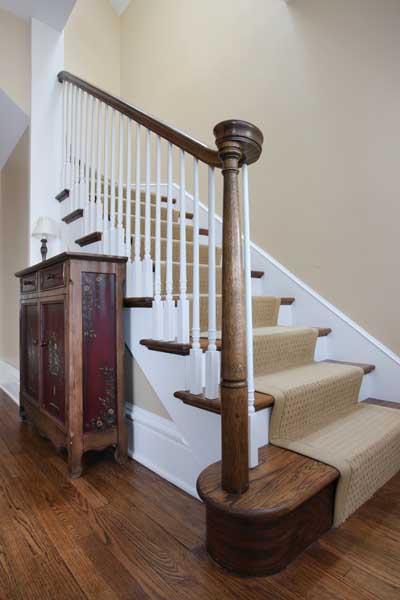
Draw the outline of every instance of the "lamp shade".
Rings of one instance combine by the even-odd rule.
[[[58,237],[59,233],[59,228],[57,224],[51,218],[47,217],[39,217],[36,222],[33,232],[32,231],[32,236],[41,239],[45,239],[54,238]]]

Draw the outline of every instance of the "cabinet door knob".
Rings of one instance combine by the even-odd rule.
[[[34,345],[38,345],[38,339],[34,338],[33,340],[32,338],[32,344]]]
[[[45,341],[41,343],[41,347],[47,347],[48,346],[48,342],[45,342]]]

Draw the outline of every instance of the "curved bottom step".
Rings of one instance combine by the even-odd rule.
[[[196,488],[206,507],[207,549],[212,558],[223,567],[240,575],[265,576],[278,572],[285,567],[308,546],[332,527],[336,483],[339,476],[337,469],[298,454],[269,444],[260,450],[261,465],[250,471],[250,488],[241,495],[228,494],[221,489],[221,462],[215,463],[204,470],[199,477]]]

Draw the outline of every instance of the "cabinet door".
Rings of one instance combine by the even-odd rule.
[[[24,303],[21,305],[20,324],[21,346],[21,383],[22,391],[33,401],[39,403],[39,305],[36,301],[32,303]]]
[[[41,342],[42,390],[42,408],[62,422],[65,423],[65,302],[62,300],[51,302],[43,302],[41,305]]]

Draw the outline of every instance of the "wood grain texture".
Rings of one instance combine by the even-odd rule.
[[[129,308],[152,308],[153,298],[147,297],[124,297],[124,307]],[[282,306],[288,306],[294,303],[295,299],[291,297],[282,297],[280,304]]]
[[[335,487],[339,474],[336,469],[289,451],[270,445],[260,449],[260,465],[250,471],[249,489],[241,495],[226,493],[222,486],[221,462],[211,465],[201,473],[197,483],[197,490],[206,507],[207,549],[214,560],[226,568],[242,575],[269,575],[277,572],[286,566],[309,545],[332,527]]]
[[[79,477],[82,472],[82,455],[89,450],[99,450],[111,445],[116,447],[115,460],[120,463],[127,461],[127,434],[124,409],[123,357],[124,349],[122,314],[126,259],[104,260],[102,255],[65,253],[30,268],[29,275],[21,275],[40,282],[36,292],[21,293],[21,365],[22,383],[20,393],[22,418],[26,418],[58,448],[67,448],[70,477]]]
[[[119,112],[145,127],[157,135],[158,135],[202,161],[211,166],[220,167],[221,165],[216,149],[211,148],[189,136],[146,113],[142,110],[121,100],[101,89],[65,71],[61,71],[58,76],[59,82],[64,82],[68,81]]]
[[[55,198],[58,202],[62,202],[63,201],[69,197],[69,190],[67,189],[65,189],[55,196]]]
[[[63,219],[61,220],[67,224],[69,224],[83,217],[84,211],[82,208],[78,208],[62,218]]]
[[[327,362],[336,364],[340,364],[345,365],[354,366],[358,367],[362,369],[364,373],[364,375],[368,374],[374,371],[376,367],[372,364],[365,363],[361,363],[345,361],[341,361],[329,359],[326,360],[322,362]]]
[[[100,232],[93,232],[81,237],[74,241],[81,247],[83,247],[102,240],[102,233]]]
[[[183,356],[190,355],[191,343],[170,342],[150,339],[142,339],[139,344],[146,346],[149,350],[169,353]],[[332,330],[329,328],[318,328],[318,337],[324,337],[330,334]],[[200,347],[204,352],[208,346],[208,338],[200,338]],[[216,341],[217,350],[221,350],[222,344],[222,340],[218,339]]]
[[[90,467],[82,479],[69,480],[65,458],[56,455],[48,442],[20,423],[17,406],[0,390],[0,547],[0,597],[9,600],[44,600],[86,598],[91,600],[140,599],[271,600],[398,600],[400,593],[400,514],[398,503],[400,492],[400,474],[394,478],[337,530],[332,530],[306,550],[280,573],[266,578],[239,578],[218,567],[208,556],[204,547],[205,526],[204,505],[134,461],[122,466],[115,465],[111,452],[88,454],[85,459]]]
[[[220,398],[212,400],[206,398],[204,393],[198,395],[192,394],[188,391],[178,391],[174,393],[175,397],[181,400],[186,404],[211,412],[218,414],[221,414],[221,402]],[[254,408],[256,412],[263,409],[273,406],[274,402],[274,398],[270,395],[258,392],[255,392]]]

